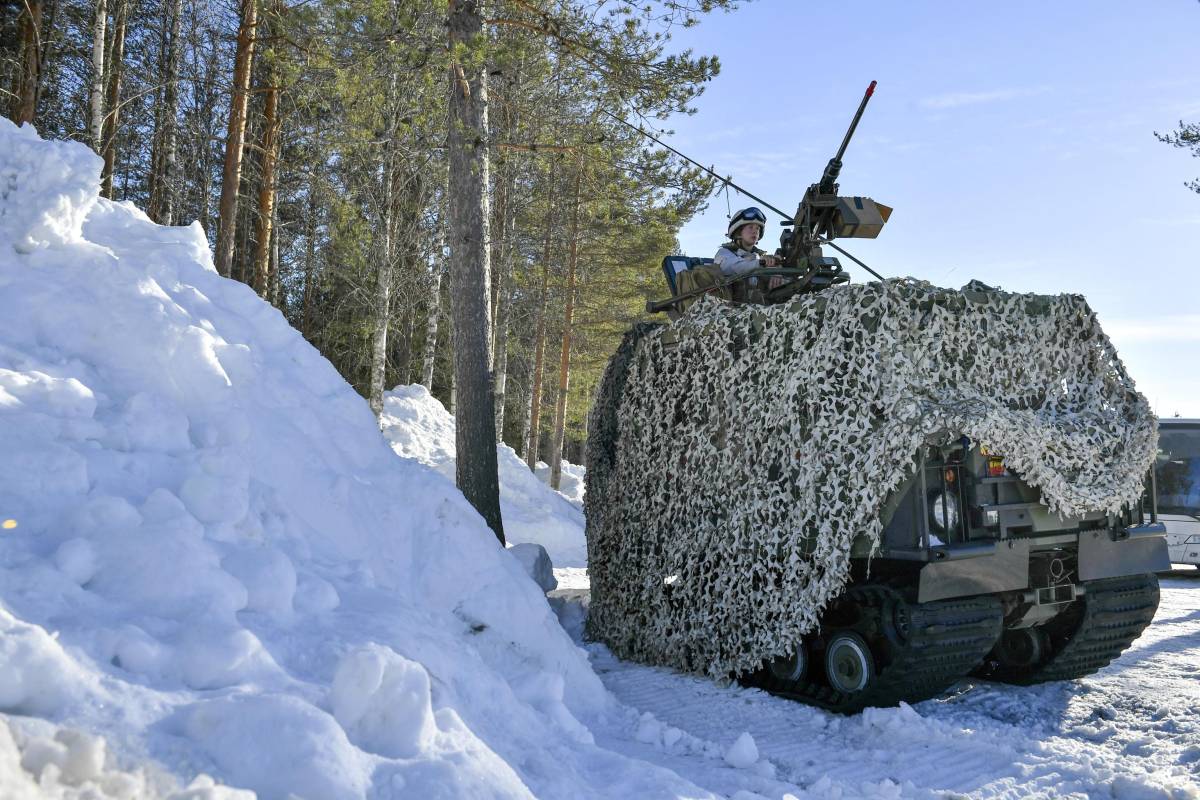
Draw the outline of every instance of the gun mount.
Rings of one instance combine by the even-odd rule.
[[[790,229],[782,232],[778,254],[784,268],[804,270],[787,295],[800,291],[814,291],[829,285],[848,281],[849,277],[842,269],[837,259],[825,256],[820,246],[838,238],[876,238],[891,215],[892,208],[876,202],[868,197],[843,197],[839,195],[838,179],[843,165],[842,159],[877,83],[872,81],[865,93],[837,152],[828,162],[819,181],[809,186],[792,219],[784,222]]]

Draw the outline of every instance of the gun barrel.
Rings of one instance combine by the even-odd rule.
[[[834,159],[840,162],[848,145],[863,114],[867,103],[871,97],[876,86],[877,82],[872,80],[866,91],[839,149]]]
[[[877,82],[873,80],[868,87],[839,148],[836,155],[829,161],[818,184],[818,191],[822,194],[832,194],[842,166],[841,160],[856,129],[858,123],[862,116],[868,101],[872,95]]]

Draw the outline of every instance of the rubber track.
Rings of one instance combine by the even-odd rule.
[[[937,696],[975,668],[992,648],[1002,629],[1003,615],[999,602],[994,596],[979,596],[920,604],[906,604],[909,618],[908,635],[900,642],[893,642],[890,647],[891,662],[880,671],[872,685],[862,692],[849,694],[839,692],[823,684],[808,681],[792,682],[778,679],[765,669],[753,674],[747,681],[772,693],[839,713],[854,714],[865,708],[894,706],[902,701],[912,703]],[[856,587],[847,592],[848,598],[874,609],[885,609],[887,600],[903,601],[898,593],[885,587]],[[868,637],[878,659],[877,637]]]
[[[1086,582],[1083,598],[1083,616],[1063,646],[1046,662],[1027,675],[1014,675],[1010,672],[990,679],[1020,685],[1075,679],[1094,673],[1118,657],[1142,632],[1152,620],[1159,604],[1159,582],[1155,574],[1139,574],[1116,578]]]

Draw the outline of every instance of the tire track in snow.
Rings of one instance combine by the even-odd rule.
[[[760,754],[776,767],[778,779],[821,795],[822,778],[844,787],[864,786],[863,796],[890,793],[867,790],[894,781],[892,796],[1008,798],[1067,795],[1142,798],[1200,798],[1200,684],[1195,679],[1200,656],[1200,579],[1164,579],[1162,601],[1155,622],[1119,660],[1099,673],[1077,681],[1021,687],[964,680],[943,697],[898,709],[871,709],[854,717],[842,717],[733,684],[725,686],[698,677],[621,661],[600,644],[587,645],[594,667],[607,687],[623,703],[702,740],[728,747],[744,730],[753,735]]]

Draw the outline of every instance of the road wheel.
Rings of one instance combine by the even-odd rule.
[[[843,631],[833,635],[827,643],[825,657],[826,676],[831,687],[839,692],[851,694],[863,691],[874,681],[876,674],[875,662],[864,638],[855,632]]]
[[[1020,629],[1011,629],[1004,632],[994,651],[996,658],[1002,667],[1014,669],[1028,669],[1036,666],[1044,660],[1049,649],[1049,644],[1046,632],[1041,628],[1024,628]]]
[[[791,655],[777,658],[767,663],[767,669],[773,677],[779,680],[793,683],[803,681],[807,675],[809,659],[806,644],[801,640],[797,645],[796,649]]]

